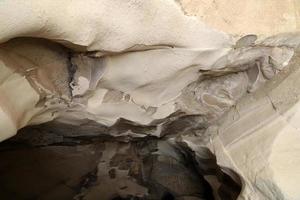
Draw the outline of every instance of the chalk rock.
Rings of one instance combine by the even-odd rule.
[[[2,0],[0,7],[0,142],[17,135],[0,145],[0,149],[10,150],[19,144],[27,144],[39,150],[27,150],[37,155],[47,149],[39,146],[71,146],[92,145],[83,147],[89,157],[96,159],[86,170],[75,169],[79,174],[88,173],[82,180],[75,174],[68,188],[60,184],[58,189],[53,188],[57,179],[47,185],[41,185],[36,194],[30,189],[19,196],[7,197],[19,193],[14,179],[1,194],[7,198],[37,198],[44,191],[52,191],[52,195],[47,195],[42,198],[66,198],[91,200],[96,199],[133,198],[156,199],[230,199],[251,200],[278,199],[299,200],[300,194],[296,184],[300,182],[299,159],[299,92],[297,87],[299,78],[299,51],[300,43],[298,2],[291,0],[285,3],[253,0],[248,2],[212,1],[208,4],[201,1],[175,0],[90,0],[86,1],[74,0],[57,1],[49,0],[32,1]],[[78,156],[77,148],[49,148],[55,157],[60,157],[58,151]],[[5,164],[0,167],[0,181],[6,182],[11,179],[1,175],[7,168]],[[63,155],[66,165],[72,165],[73,159]],[[0,159],[6,160],[7,153],[0,153]],[[268,16],[275,11],[281,16]],[[11,159],[12,165],[19,160]],[[244,11],[243,15],[234,13]],[[253,20],[249,20],[249,15],[253,16]]]

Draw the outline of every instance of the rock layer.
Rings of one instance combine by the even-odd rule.
[[[294,185],[300,181],[298,166],[297,105],[298,100],[297,79],[300,38],[299,33],[286,33],[258,39],[256,35],[247,35],[236,40],[231,35],[212,29],[196,19],[184,14],[179,4],[172,0],[134,1],[97,1],[91,0],[87,3],[77,0],[60,2],[47,0],[22,2],[15,0],[0,1],[1,30],[0,37],[0,141],[7,139],[22,129],[16,137],[3,144],[5,149],[20,143],[37,147],[53,145],[82,147],[92,154],[89,145],[96,149],[103,147],[88,170],[78,171],[72,175],[76,180],[65,185],[42,187],[35,195],[33,191],[11,198],[34,198],[39,195],[46,199],[56,195],[70,199],[106,199],[135,197],[149,199],[299,199],[300,195]],[[1,194],[6,197],[20,189],[13,180]],[[51,190],[51,194],[44,196],[43,190]],[[291,174],[295,174],[294,179],[290,180]],[[64,148],[63,155],[69,151]],[[2,182],[9,181],[3,177]],[[7,156],[4,151],[3,160]]]

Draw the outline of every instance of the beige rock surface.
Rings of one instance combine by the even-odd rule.
[[[0,7],[0,142],[16,134],[17,130],[29,125],[36,125],[54,120],[47,128],[63,133],[44,142],[37,141],[38,145],[59,144],[81,144],[83,138],[95,137],[112,138],[125,142],[139,140],[158,139],[165,140],[149,147],[147,155],[155,157],[154,162],[157,166],[153,179],[169,188],[174,194],[182,189],[189,191],[190,187],[180,186],[181,180],[189,176],[185,181],[194,185],[195,170],[211,185],[216,199],[223,199],[222,194],[231,199],[236,199],[242,183],[242,190],[238,200],[257,200],[274,199],[300,200],[300,194],[296,186],[300,182],[299,119],[299,54],[300,38],[299,27],[299,1],[253,0],[244,2],[215,0],[209,1],[180,0],[181,7],[172,0],[116,0],[85,1],[75,0],[56,1],[50,0],[32,1],[2,0]],[[107,199],[112,198],[115,193],[125,195],[147,196],[147,189],[138,185],[128,174],[138,166],[125,164],[127,168],[119,174],[128,187],[127,193],[113,187],[117,181],[108,177],[114,153],[119,152],[123,155],[131,145],[114,144],[111,150],[105,152],[105,163],[97,162],[98,172],[94,175],[106,182],[94,181],[96,185],[83,186],[76,195],[87,194],[86,199],[98,199],[100,191],[107,192]],[[178,168],[188,174],[173,181],[172,176],[178,173]],[[179,161],[192,163],[192,170],[181,166]],[[251,33],[261,36],[257,42],[255,35],[240,37]],[[132,155],[142,167],[134,151]],[[161,169],[169,171],[161,177]],[[111,190],[105,190],[106,183],[110,185]],[[188,159],[180,158],[181,154],[187,155]],[[240,40],[234,41],[232,36],[236,36]],[[123,159],[119,166],[124,168]],[[196,15],[198,19],[186,15]],[[195,190],[204,187],[197,185]],[[141,176],[140,170],[136,175]]]
[[[297,54],[290,65],[289,69],[285,70],[271,82],[267,83],[263,89],[259,90],[253,94],[247,95],[236,105],[235,109],[231,110],[223,119],[219,128],[218,135],[213,142],[212,148],[216,155],[219,165],[233,169],[243,177],[244,188],[239,199],[286,199],[295,200],[300,198],[300,195],[297,184],[300,180],[299,158],[300,154],[299,148],[300,138],[298,126],[294,123],[298,118],[299,90],[293,86],[298,85],[299,77],[299,54]]]
[[[265,1],[255,0],[240,1],[232,0],[179,0],[185,12],[189,15],[195,16],[202,21],[215,28],[234,35],[241,35],[254,34],[267,36],[285,32],[295,32],[300,31],[300,4],[299,0],[287,0],[283,1],[277,0],[263,0]]]
[[[173,0],[131,1],[90,0],[87,2],[79,0],[54,1],[50,0],[32,1],[8,0],[0,1],[0,18],[6,20],[1,20],[1,29],[0,42],[2,43],[12,38],[23,36],[45,38],[60,42],[67,45],[76,46],[80,49],[86,49],[90,51],[100,51],[119,52],[130,48],[133,49],[140,45],[146,45],[153,46],[162,45],[183,47],[206,48],[217,48],[221,46],[227,47],[231,44],[228,35],[206,28],[206,25],[196,19],[185,16]],[[215,40],[208,40],[214,36]]]

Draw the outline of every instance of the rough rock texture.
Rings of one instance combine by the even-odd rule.
[[[109,199],[119,198],[152,199],[211,199],[220,195],[223,199],[236,199],[241,189],[239,178],[237,183],[216,164],[216,159],[207,148],[203,148],[202,154],[207,156],[196,159],[190,149],[179,141],[175,143],[165,139],[161,140],[150,138],[140,141],[133,141],[129,143],[118,142],[99,137],[69,138],[55,131],[50,133],[48,128],[37,132],[43,134],[40,138],[36,135],[32,137],[36,129],[32,128],[23,129],[20,138],[14,138],[4,142],[1,146],[0,158],[7,160],[0,165],[0,182],[3,186],[0,191],[0,195],[8,199]],[[45,134],[52,134],[62,138],[61,142],[52,140],[47,143],[41,137],[45,138]],[[218,186],[214,192],[205,178],[210,177]],[[197,161],[205,161],[203,165],[197,165]],[[17,164],[22,165],[20,169]],[[236,173],[229,171],[232,175]]]
[[[287,32],[296,32],[300,30],[300,2],[297,0],[287,0],[283,1],[273,0],[266,0],[262,1],[254,0],[241,1],[229,0],[178,0],[187,14],[198,18],[211,26],[228,33],[236,35],[255,34],[267,36],[269,35]]]
[[[243,178],[245,186],[243,193],[249,198],[256,199],[299,199],[300,195],[297,184],[299,181],[299,144],[300,140],[298,119],[299,113],[298,107],[299,101],[299,91],[297,87],[299,79],[299,64],[300,58],[298,53],[291,62],[290,67],[262,89],[253,94],[247,95],[237,104],[236,109],[229,112],[227,117],[221,123],[218,134],[213,145],[219,164],[235,170]]]
[[[264,18],[263,22],[251,30],[261,36],[250,34],[251,25],[240,23],[254,10],[262,10],[266,13],[273,13],[282,5],[276,2],[269,10],[270,1],[263,2],[249,1],[242,20],[234,18],[234,13],[227,12],[232,2],[216,1],[202,6],[198,1],[145,0],[103,0],[76,1],[67,0],[62,2],[47,0],[31,1],[5,0],[0,2],[0,46],[0,141],[4,141],[0,146],[0,159],[5,160],[0,166],[0,196],[6,199],[73,199],[77,200],[116,199],[176,199],[185,200],[200,199],[235,200],[280,199],[299,200],[300,194],[296,187],[300,180],[299,164],[298,109],[298,83],[300,35],[298,23],[299,5],[297,1],[290,1],[281,8],[283,13],[279,18]],[[209,24],[240,36],[236,37],[213,29],[190,15],[194,12]],[[238,3],[234,9],[238,10],[245,5]],[[274,23],[278,29],[270,30]],[[258,20],[259,12],[252,17]],[[221,13],[220,18],[216,18],[216,13]]]

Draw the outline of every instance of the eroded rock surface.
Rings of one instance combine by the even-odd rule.
[[[300,34],[296,32],[264,37],[252,34],[236,37],[213,29],[183,11],[187,11],[191,3],[187,1],[176,2],[172,0],[134,1],[70,1],[59,2],[47,0],[22,2],[14,0],[0,2],[0,43],[0,141],[4,141],[1,145],[0,159],[8,161],[0,165],[0,183],[5,186],[0,189],[0,195],[9,199],[82,199],[86,200],[127,198],[136,199],[212,199],[227,200],[287,199],[296,200],[300,198],[300,194],[295,186],[300,180],[298,166],[299,162],[298,111],[298,74]],[[19,157],[30,157],[20,161],[14,157]],[[31,189],[22,185],[35,184]],[[27,166],[19,171],[18,165]],[[19,176],[26,181],[17,182]],[[299,8],[297,2],[293,8]]]

